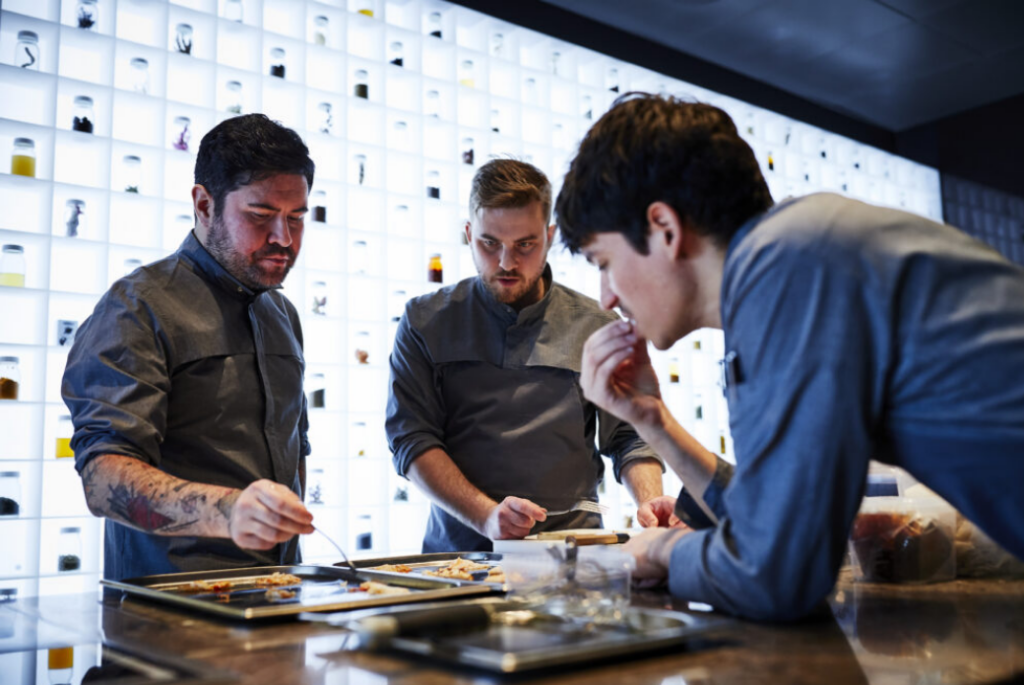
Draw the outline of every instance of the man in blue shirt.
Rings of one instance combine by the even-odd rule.
[[[586,135],[557,200],[558,218],[566,243],[601,268],[602,306],[620,308],[630,321],[612,323],[591,336],[585,348],[581,384],[588,399],[630,423],[682,478],[692,509],[686,518],[704,529],[651,531],[629,542],[642,578],[667,578],[673,595],[757,619],[791,619],[805,614],[831,590],[862,495],[870,458],[900,466],[937,492],[1012,553],[1024,558],[1024,361],[1024,271],[958,230],[908,213],[871,206],[831,194],[812,195],[774,205],[755,158],[728,115],[713,106],[635,94],[619,101]],[[697,444],[666,410],[645,348],[648,340],[662,350],[701,326],[724,329],[727,390],[737,465],[733,470]]]
[[[224,120],[203,138],[197,157],[192,195],[197,224],[175,254],[141,268],[114,283],[79,330],[63,377],[62,394],[76,424],[72,445],[90,511],[107,519],[104,575],[116,579],[162,573],[296,563],[299,559],[296,534],[312,532],[312,517],[301,502],[305,457],[308,453],[301,328],[295,307],[277,291],[298,256],[314,165],[298,134],[256,114]]]

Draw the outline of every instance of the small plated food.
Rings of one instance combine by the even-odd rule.
[[[258,587],[277,587],[295,585],[301,584],[302,580],[300,577],[290,574],[276,572],[269,576],[257,577],[254,584]]]
[[[403,564],[386,564],[372,568],[374,570],[387,572],[406,573],[410,573],[414,570],[410,566]]]
[[[371,595],[395,595],[410,594],[411,591],[407,588],[390,586],[376,581],[366,581],[359,586],[360,590],[364,591]]]
[[[277,587],[270,587],[265,591],[265,596],[268,601],[279,601],[294,598],[298,592]]]
[[[488,571],[488,576],[495,568],[500,571],[500,567],[492,567],[491,565],[474,562],[459,557],[444,566],[439,567],[436,571],[423,571],[424,575],[470,581],[474,579],[472,572],[477,571]],[[504,582],[502,581],[487,581],[490,582]]]

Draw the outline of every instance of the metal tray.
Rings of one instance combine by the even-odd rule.
[[[349,569],[330,566],[295,565],[156,575],[117,581],[101,580],[102,585],[136,596],[144,597],[219,616],[247,620],[296,615],[302,612],[340,611],[480,595],[492,592],[492,588],[479,585],[464,585],[445,579],[361,571],[356,575]],[[258,578],[270,576],[276,571],[301,577],[301,585],[281,588],[296,591],[296,596],[290,599],[272,600],[266,597],[266,588],[254,585]],[[373,580],[390,586],[408,588],[411,593],[396,595],[371,595],[365,592],[349,592],[349,588],[357,586],[365,580]],[[228,591],[210,592],[190,590],[186,586],[193,581],[230,581],[236,585]]]
[[[713,619],[698,617],[679,612],[631,607],[622,626],[583,626],[555,619],[533,621],[524,625],[510,625],[495,621],[485,628],[461,633],[391,637],[386,646],[395,651],[416,654],[449,663],[503,673],[515,673],[636,655],[685,643],[688,639],[709,634],[717,622]],[[512,602],[498,602],[495,606],[499,612],[521,609],[522,605]]]
[[[415,577],[433,580],[439,580],[434,576],[424,575],[422,571],[433,571],[460,557],[468,561],[499,567],[504,557],[503,553],[489,552],[444,552],[357,560],[353,561],[356,567],[377,573],[385,574],[390,577]],[[446,579],[461,585],[484,585],[500,591],[508,590],[504,583],[487,582],[485,572],[479,580]],[[412,573],[401,573],[389,571],[378,571],[376,568],[387,564],[402,564],[413,568]],[[342,566],[341,562],[335,566]]]

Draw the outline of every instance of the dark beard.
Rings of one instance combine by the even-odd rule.
[[[520,295],[513,300],[509,301],[504,298],[508,293],[496,285],[489,280],[484,281],[485,285],[491,292],[497,300],[517,311],[521,311],[525,307],[535,303],[540,299],[539,294],[543,281],[543,271],[540,276]],[[493,278],[498,278],[496,274]]]
[[[223,267],[233,276],[248,287],[255,290],[263,290],[280,285],[294,264],[296,255],[292,249],[271,245],[267,245],[249,257],[241,254],[235,249],[230,236],[220,218],[215,218],[210,226],[206,248]],[[265,257],[283,255],[290,258],[283,277],[279,280],[274,276],[268,275],[258,262]]]

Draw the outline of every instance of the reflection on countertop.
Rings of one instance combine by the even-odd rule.
[[[470,669],[454,670],[423,659],[357,650],[352,633],[326,624],[295,621],[243,624],[199,617],[179,610],[110,593],[28,598],[0,604],[0,679],[5,685],[95,682],[85,675],[103,662],[111,673],[118,654],[134,655],[153,668],[178,669],[178,682],[203,683],[225,682],[372,685],[421,683],[542,682],[631,685],[697,685],[759,682],[852,684],[993,683],[1024,675],[1024,581],[961,581],[925,586],[857,584],[842,576],[828,603],[814,618],[790,625],[768,625],[728,619],[710,635],[689,641],[684,647],[634,659],[535,673],[509,679]],[[686,609],[660,592],[636,592],[634,605]]]

